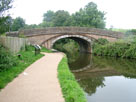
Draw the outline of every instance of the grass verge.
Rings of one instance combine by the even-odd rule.
[[[65,56],[61,61],[58,66],[58,76],[60,84],[62,89],[63,95],[65,99],[66,102],[87,102],[84,92],[76,80],[74,76],[70,71],[67,63],[67,59]]]
[[[44,52],[51,53],[52,51],[44,47],[42,47],[41,52]]]
[[[8,70],[1,71],[0,74],[0,89],[4,88],[4,87],[16,77],[22,72],[30,65],[38,59],[42,57],[43,56],[45,55],[39,54],[35,56],[34,49],[32,48],[31,50],[23,51],[19,52],[19,53],[21,56],[21,58],[16,58],[16,62],[19,63],[17,65],[7,69]]]

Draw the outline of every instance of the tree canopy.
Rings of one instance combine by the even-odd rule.
[[[59,10],[55,12],[54,12],[50,10],[45,13],[44,13],[43,17],[43,21],[40,25],[44,27],[50,27],[54,26],[52,27],[59,26],[74,26],[89,27],[101,28],[105,28],[105,13],[101,11],[99,11],[96,4],[92,2],[91,2],[89,3],[85,6],[86,7],[80,9],[78,12],[74,13],[71,15],[70,16],[69,12],[63,10]]]
[[[96,4],[92,2],[90,2],[83,8],[82,8],[78,11],[72,14],[71,14],[68,12],[63,10],[59,10],[55,12],[50,10],[43,14],[43,19],[42,23],[38,25],[34,24],[29,25],[25,24],[25,20],[23,18],[19,17],[15,18],[16,19],[11,19],[11,17],[0,17],[0,33],[3,32],[1,33],[8,31],[9,29],[13,31],[16,31],[20,29],[31,29],[35,28],[52,27],[69,26],[89,27],[98,28],[105,28],[105,13],[101,11],[99,11]],[[12,0],[1,0],[0,3],[1,6],[2,4],[2,7],[0,7],[0,13],[3,13],[2,16],[4,13],[4,12],[12,7],[11,4]],[[7,25],[11,25],[10,27]],[[1,8],[6,7],[3,9]],[[4,4],[6,5],[3,5]]]
[[[49,22],[53,21],[53,16],[54,18],[55,14],[53,11],[49,10],[49,12],[48,10],[46,14],[45,12],[43,16],[44,16],[43,22],[44,21]]]
[[[104,17],[105,13],[100,11],[97,9],[97,5],[95,3],[91,2],[89,4],[88,2],[88,6],[87,4],[83,9],[80,9],[79,11],[72,15],[72,16],[74,20],[74,25],[77,26],[79,25],[80,26],[94,27],[97,28],[105,28],[105,20],[104,22],[105,18]]]
[[[6,11],[10,9],[12,6],[11,4],[13,0],[0,0],[0,17],[2,17]]]
[[[11,7],[12,9],[12,4],[11,4],[13,0],[0,0],[0,34],[1,34],[9,30],[9,25],[11,22],[11,17],[9,15],[5,15],[5,11],[6,13]]]
[[[23,18],[19,17],[18,16],[15,20],[14,18],[11,28],[12,31],[18,31],[20,29],[25,27],[25,20]]]

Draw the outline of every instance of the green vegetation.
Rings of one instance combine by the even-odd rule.
[[[62,39],[58,40],[54,45],[53,48],[58,50],[59,51],[63,52],[67,55],[68,59],[68,61],[69,63],[73,62],[78,58],[79,54],[80,53],[78,53],[80,48],[79,44],[75,41],[71,39],[67,38]]]
[[[136,36],[136,29],[130,29],[132,30],[127,30],[125,34],[128,36]]]
[[[88,27],[103,28],[105,28],[105,16],[104,18],[105,13],[101,11],[99,11],[96,4],[92,2],[88,3],[85,7],[80,9],[78,12],[74,13],[71,15],[70,16],[69,12],[63,10],[59,10],[55,12],[51,11],[52,10],[46,11],[48,12],[43,15],[44,19],[43,18],[43,23],[40,24],[41,27],[49,27],[64,26],[73,26]]]
[[[85,27],[102,28],[102,29],[105,28],[105,12],[98,10],[97,5],[95,3],[91,2],[89,3],[83,8],[82,8],[78,11],[72,14],[71,14],[68,12],[63,10],[59,10],[55,12],[50,10],[49,10],[45,13],[43,15],[43,19],[42,23],[38,25],[34,24],[29,25],[25,24],[25,20],[23,18],[19,17],[18,17],[14,19],[13,20],[10,16],[8,19],[4,20],[3,24],[7,24],[7,26],[5,26],[1,29],[5,31],[3,32],[10,31],[17,31],[21,29],[30,29],[37,28],[52,27],[69,26],[74,26]],[[1,27],[3,26],[0,26],[0,28]],[[12,0],[8,0],[10,1]],[[1,21],[0,23],[1,24]]]
[[[4,88],[4,87],[16,77],[22,72],[30,65],[38,59],[42,57],[44,55],[40,54],[39,53],[36,57],[35,55],[34,48],[31,46],[27,46],[25,51],[19,51],[21,52],[17,53],[21,55],[20,58],[16,56],[11,56],[7,51],[5,48],[3,51],[3,47],[2,50],[0,48],[1,53],[0,51],[0,64],[1,65],[0,68],[2,68],[0,72],[0,89]],[[1,59],[5,59],[3,60],[1,60]],[[12,59],[14,58],[15,60]],[[1,54],[2,51],[2,55]],[[5,51],[6,50],[6,53]]]
[[[0,0],[0,17],[4,15],[5,13],[5,11],[10,10],[8,9],[12,8],[11,2],[12,4],[13,0]]]
[[[132,39],[117,40],[119,41],[108,43],[103,44],[97,43],[100,41],[100,39],[98,39],[98,42],[95,42],[93,46],[93,54],[101,56],[110,56],[115,57],[130,58],[136,58],[136,51],[135,53],[136,49],[136,45],[135,47],[136,43],[136,37]]]
[[[86,102],[86,98],[84,94],[84,92],[79,85],[74,76],[70,71],[68,66],[67,63],[67,59],[65,56],[61,61],[58,66],[58,76],[62,90],[64,97],[66,102]]]
[[[44,47],[42,47],[41,52],[44,52],[51,53],[52,51]]]
[[[0,44],[0,72],[9,68],[13,66],[17,65],[17,63],[16,59],[9,51],[9,50]]]
[[[9,26],[11,22],[11,18],[7,13],[7,12],[11,7],[12,9],[12,5],[11,5],[13,1],[14,0],[0,0],[0,35],[4,33],[9,30]]]
[[[14,31],[18,31],[20,29],[25,27],[25,20],[23,18],[19,17],[15,18],[17,19],[13,19],[13,22],[11,26],[11,30]]]

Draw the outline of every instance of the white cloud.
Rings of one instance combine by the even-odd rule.
[[[61,10],[65,10],[71,12],[69,13],[73,13],[77,11],[82,7],[84,7],[87,3],[92,1],[96,3],[98,6],[99,10],[107,12],[106,17],[107,27],[111,27],[109,26],[112,25],[117,28],[136,28],[136,24],[135,22],[136,16],[135,12],[136,8],[135,3],[136,5],[136,1],[134,0],[15,0],[14,5],[15,8],[11,10],[12,17],[14,18],[20,16],[25,19],[27,24],[37,24],[41,22],[42,22],[42,18],[43,14],[44,13],[48,10],[52,10],[54,11]]]

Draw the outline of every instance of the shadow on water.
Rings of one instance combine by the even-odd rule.
[[[113,58],[109,57],[93,56],[90,54],[83,54],[82,52],[81,56],[79,53],[79,57],[74,62],[70,63],[69,64],[71,70],[78,70],[76,71],[78,72],[74,73],[76,78],[78,81],[81,87],[83,88],[87,95],[88,102],[116,102],[127,102],[129,101],[134,102],[136,99],[134,94],[136,94],[136,89],[130,85],[130,83],[134,85],[132,86],[136,85],[136,60],[129,59]],[[123,101],[123,97],[129,97],[124,100]],[[114,95],[108,96],[110,94],[116,94],[113,96]],[[84,68],[89,65],[89,67],[88,68]],[[85,70],[79,70],[81,69],[82,69],[86,69]],[[126,89],[128,92],[125,91]],[[124,90],[122,91],[120,91],[120,90]],[[109,97],[111,98],[106,98]],[[118,93],[118,89],[119,91]],[[130,91],[131,89],[131,93]],[[121,88],[118,88],[119,87]]]

